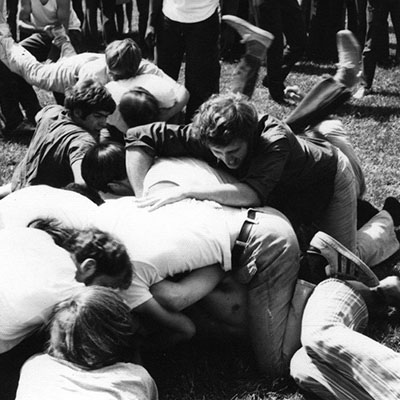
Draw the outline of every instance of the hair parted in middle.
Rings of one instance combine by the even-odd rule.
[[[79,288],[70,298],[59,303],[55,306],[48,323],[50,338],[47,351],[53,357],[71,362],[85,369],[98,369],[119,362],[131,362],[134,357],[135,349],[134,335],[137,327],[128,307],[113,289],[97,286]]]
[[[207,145],[224,146],[230,144],[233,140],[242,139],[247,141],[251,140],[257,128],[258,122],[258,115],[254,106],[248,101],[247,97],[238,93],[230,93],[226,94],[217,94],[212,96],[205,102],[200,107],[193,119],[193,132]]]

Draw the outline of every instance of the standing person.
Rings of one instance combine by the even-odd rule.
[[[133,0],[117,0],[116,3],[115,13],[116,15],[117,27],[118,35],[121,37],[124,33],[125,15],[126,13],[126,18],[128,25],[128,33],[131,34],[132,32],[132,20],[133,4]]]
[[[387,23],[387,14],[384,5],[385,1],[379,0],[368,0],[367,11],[367,27],[365,43],[362,55],[362,78],[361,85],[357,92],[354,95],[355,98],[360,99],[371,93],[374,76],[379,55],[379,49],[382,43],[381,39],[382,27],[385,27]]]
[[[253,10],[256,25],[269,32],[274,36],[274,40],[268,50],[268,54],[266,62],[267,73],[262,82],[264,86],[268,88],[271,98],[277,102],[284,102],[284,81],[295,63],[299,61],[305,49],[306,43],[306,31],[301,8],[297,0],[251,0],[251,9]],[[287,41],[284,47],[284,37]]]
[[[189,122],[200,105],[213,94],[219,92],[220,65],[219,60],[219,44],[220,24],[218,12],[219,0],[203,0],[194,2],[190,0],[179,1],[175,0],[151,0],[150,4],[148,37],[150,32],[155,33],[157,53],[157,65],[172,78],[177,81],[182,62],[185,56],[185,85],[191,95],[186,110],[186,122]]]
[[[117,39],[117,31],[115,19],[115,14],[116,0],[86,0],[86,10],[84,26],[84,31],[85,41],[88,41],[87,50],[92,51],[97,51],[99,47],[104,48],[103,46],[108,44]],[[98,11],[99,7],[101,11],[101,18],[103,26],[102,33],[102,46],[99,40],[98,27]]]
[[[23,366],[17,392],[16,400],[42,400],[47,398],[76,400],[84,398],[106,398],[110,400],[126,399],[157,400],[158,394],[155,382],[144,368],[135,364],[135,323],[129,309],[115,292],[109,289],[95,286],[76,291],[71,297],[57,304],[48,323],[49,343],[45,353],[33,356]]]

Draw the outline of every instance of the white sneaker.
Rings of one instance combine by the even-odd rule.
[[[268,49],[271,45],[274,38],[274,35],[267,31],[255,26],[251,24],[245,20],[235,16],[231,15],[224,15],[221,19],[234,29],[242,38],[242,43],[246,44],[247,50],[252,43],[255,47],[251,52],[254,52],[256,57],[261,59],[265,58],[266,53]]]
[[[378,286],[379,280],[375,274],[362,260],[331,236],[319,230],[315,235],[311,241],[310,246],[312,248],[311,252],[315,252],[323,256],[327,260],[327,264],[325,268],[325,272],[327,276],[346,280],[356,280],[361,282],[370,287]]]

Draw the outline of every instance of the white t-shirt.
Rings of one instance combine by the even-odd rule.
[[[34,25],[42,28],[48,25],[55,25],[59,23],[59,20],[57,14],[58,7],[57,0],[48,0],[47,4],[42,4],[40,0],[31,0],[31,19]],[[81,24],[73,8],[71,3],[70,9],[70,13],[68,29],[71,30],[80,30],[80,26]]]
[[[106,86],[117,105],[119,105],[122,95],[128,91],[137,87],[141,87],[149,91],[157,100],[161,109],[168,109],[174,106],[178,100],[178,93],[181,86],[175,81],[169,77],[163,78],[153,74],[149,74],[141,74],[131,78],[115,81],[110,81]],[[107,118],[107,122],[111,125],[116,127],[124,134],[129,128],[124,121],[117,107],[113,114]]]
[[[119,363],[95,370],[83,370],[76,365],[62,360],[58,360],[46,354],[39,354],[29,359],[22,368],[17,392],[16,400],[118,400],[158,400],[157,388],[153,379],[143,367],[130,363]]]
[[[39,230],[27,228],[0,229],[0,353],[6,352],[21,341],[46,320],[55,304],[71,295],[76,288],[83,286],[75,280],[76,267],[69,253],[56,245],[48,234]]]
[[[185,23],[194,23],[206,20],[208,18],[214,13],[219,5],[219,0],[163,0],[163,6],[162,11],[165,16],[174,21]]]
[[[92,225],[95,213],[97,209],[97,205],[85,197],[72,191],[55,188],[45,185],[36,185],[23,188],[12,193],[0,201],[0,228],[21,227],[26,227],[33,220],[37,218],[55,218],[65,225],[69,227],[80,229],[84,229]]]
[[[146,208],[137,208],[132,198],[126,197],[115,200],[110,200],[98,208],[98,216],[96,224],[99,228],[116,235],[126,246],[134,265],[134,274],[132,284],[128,290],[121,292],[130,307],[134,308],[152,298],[149,287],[167,277],[217,263],[226,271],[231,270],[231,248],[230,233],[222,206],[214,202],[187,199],[176,203],[167,205],[150,213]]]

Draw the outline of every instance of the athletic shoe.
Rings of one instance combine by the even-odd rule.
[[[256,52],[255,56],[260,59],[264,59],[268,49],[272,43],[274,36],[269,32],[257,27],[242,19],[238,17],[231,15],[222,15],[222,21],[226,22],[230,26],[242,37],[242,42],[246,44],[247,50],[250,48]],[[256,43],[259,46],[255,46]]]
[[[373,287],[379,285],[379,280],[372,270],[358,257],[339,242],[329,235],[319,230],[310,242],[310,249],[306,252],[319,254],[323,256],[326,260],[325,272],[328,277],[333,277],[346,280],[356,280],[361,282],[368,286]]]
[[[368,88],[364,86],[360,86],[353,95],[353,98],[357,99],[361,99],[365,97],[366,96],[370,95],[372,92],[371,88]]]
[[[361,62],[361,50],[358,41],[350,30],[342,30],[337,33],[338,68],[335,79],[350,89],[352,89],[359,79]]]
[[[383,296],[385,300],[388,305],[393,307],[400,308],[400,278],[396,276],[389,276],[380,281],[378,288],[379,291]]]

